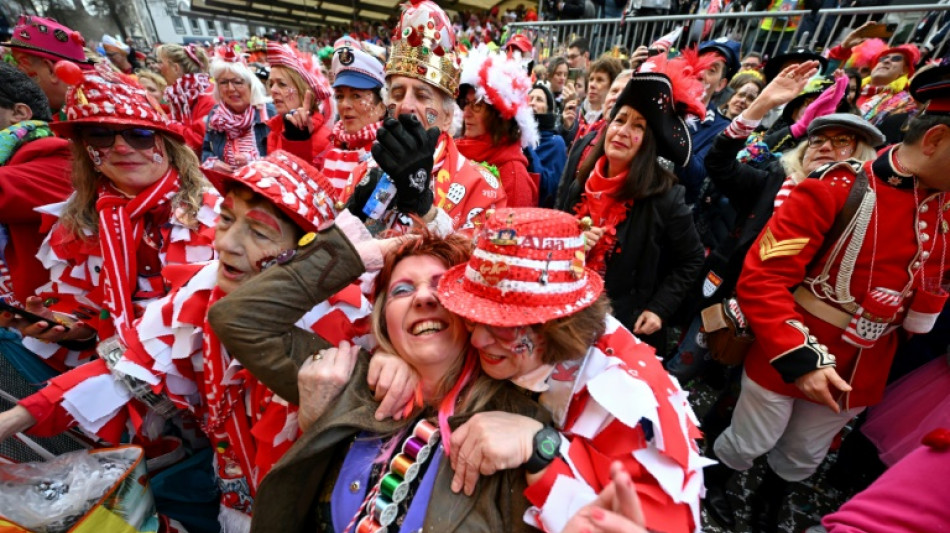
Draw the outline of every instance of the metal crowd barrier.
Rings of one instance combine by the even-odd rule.
[[[888,40],[889,44],[896,45],[912,42],[919,45],[930,42],[934,52],[932,57],[942,57],[949,52],[950,31],[939,32],[945,25],[950,24],[950,4],[938,5],[911,5],[864,8],[822,9],[816,12],[801,10],[781,12],[780,17],[774,12],[729,12],[710,14],[629,17],[624,20],[617,18],[510,23],[511,32],[526,34],[533,42],[541,59],[564,54],[569,43],[575,38],[586,37],[590,43],[592,59],[619,46],[632,50],[641,44],[647,46],[682,25],[683,31],[673,47],[681,48],[693,43],[726,36],[742,43],[743,53],[758,52],[769,58],[792,46],[803,46],[819,51],[839,43],[848,32],[868,20],[897,24],[896,30]],[[918,35],[918,27],[928,13],[937,13],[936,20],[924,35]],[[773,28],[795,27],[786,31],[761,30],[764,19],[773,20]]]

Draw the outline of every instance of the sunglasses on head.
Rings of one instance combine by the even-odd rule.
[[[82,139],[86,144],[95,148],[109,148],[114,146],[116,136],[121,135],[123,139],[131,148],[139,150],[149,149],[154,147],[157,134],[155,130],[144,128],[130,128],[118,130],[100,127],[85,128],[82,133]]]

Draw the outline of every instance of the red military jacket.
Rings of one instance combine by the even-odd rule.
[[[767,389],[790,396],[804,398],[793,380],[815,369],[832,366],[854,389],[838,399],[844,409],[870,405],[880,401],[897,344],[896,329],[901,326],[920,334],[930,329],[946,298],[939,290],[926,291],[921,288],[946,274],[949,195],[916,186],[916,179],[894,171],[893,147],[882,151],[877,160],[863,164],[875,202],[865,212],[866,231],[846,232],[822,259],[813,260],[855,182],[856,168],[847,163],[834,163],[819,169],[813,177],[796,186],[781,207],[774,214],[747,255],[737,289],[738,300],[756,338],[744,365],[749,377]],[[860,348],[844,339],[845,330],[856,313],[880,321],[883,334],[870,347]],[[896,298],[892,315],[878,318],[868,312],[871,292],[883,290]]]

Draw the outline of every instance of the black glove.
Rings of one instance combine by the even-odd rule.
[[[413,114],[403,114],[397,119],[387,118],[377,133],[377,137],[371,149],[373,157],[381,169],[389,175],[396,188],[395,205],[400,212],[408,214],[426,215],[433,204],[434,195],[430,185],[434,154],[441,131],[434,127],[427,130]]]
[[[370,168],[367,172],[356,186],[347,202],[346,207],[351,213],[362,221],[366,222],[367,216],[363,210],[364,207],[369,200],[382,174],[382,170],[378,168]]]
[[[308,128],[300,129],[291,121],[289,121],[286,115],[283,118],[284,130],[283,135],[287,140],[294,141],[302,141],[310,139],[313,133]]]

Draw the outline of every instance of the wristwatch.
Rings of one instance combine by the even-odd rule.
[[[534,448],[531,456],[524,466],[528,473],[534,474],[545,468],[558,456],[561,443],[561,437],[559,432],[551,426],[545,426],[534,435]]]

